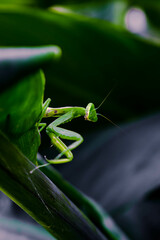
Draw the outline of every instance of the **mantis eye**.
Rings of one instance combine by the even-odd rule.
[[[89,103],[86,108],[85,120],[92,121],[92,122],[96,122],[98,119],[95,107],[93,103]]]

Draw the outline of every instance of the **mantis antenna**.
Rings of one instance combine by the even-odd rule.
[[[120,129],[121,130],[123,129],[121,128],[111,120],[105,116],[99,113],[96,114],[104,118],[116,127]]]
[[[96,109],[95,107],[95,110],[99,109],[104,103],[110,95],[115,87],[116,86],[114,86],[105,97],[102,101]],[[111,120],[105,116],[99,113],[96,114],[104,118],[109,122],[114,125],[114,126],[120,128],[118,129],[122,130],[120,127]]]
[[[113,87],[102,101],[96,109],[95,107],[95,110],[99,109],[104,103],[107,99],[113,90],[114,89]]]

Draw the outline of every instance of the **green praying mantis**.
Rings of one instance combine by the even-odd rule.
[[[96,111],[103,103],[106,99],[110,93],[109,93],[98,107],[96,109],[93,103],[89,103],[86,108],[82,107],[68,107],[52,108],[48,107],[51,101],[51,99],[47,99],[44,103],[42,108],[42,112],[39,120],[36,127],[40,128],[39,131],[40,133],[45,127],[46,127],[46,128],[46,132],[50,138],[51,140],[52,145],[56,147],[59,151],[60,152],[55,159],[49,159],[45,158],[47,162],[46,164],[40,165],[35,167],[30,173],[33,173],[36,169],[53,164],[57,164],[66,163],[72,161],[73,157],[72,150],[78,147],[83,141],[83,137],[79,134],[75,132],[61,128],[59,125],[64,124],[70,121],[75,118],[77,118],[83,116],[85,120],[91,121],[92,122],[96,122],[98,119],[97,115],[102,115],[100,116],[104,117],[113,124],[117,126],[117,125],[112,122],[112,121],[101,114],[98,114]],[[47,118],[49,117],[56,117],[57,119],[47,126],[47,127],[46,126],[46,123],[41,123],[42,118]],[[68,146],[65,145],[65,144],[61,139],[62,139],[70,140],[75,141]],[[65,157],[61,158],[61,157],[65,155]]]

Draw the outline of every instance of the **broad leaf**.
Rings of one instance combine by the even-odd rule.
[[[160,84],[158,78],[159,74],[160,46],[151,41],[143,39],[132,34],[123,29],[105,21],[101,20],[90,19],[83,16],[55,11],[50,12],[48,11],[35,10],[28,8],[0,8],[0,23],[1,33],[0,44],[9,46],[14,45],[27,45],[54,44],[58,45],[63,49],[63,54],[60,62],[49,68],[45,72],[47,79],[46,92],[48,96],[54,99],[54,106],[73,105],[86,105],[89,101],[94,102],[96,106],[101,102],[103,98],[117,82],[117,85],[112,93],[111,99],[114,99],[111,104],[103,105],[103,109],[109,114],[115,115],[117,119],[126,119],[144,114],[159,109],[160,100],[159,99],[159,88]]]
[[[30,215],[45,228],[54,236],[59,240],[64,239],[68,240],[69,239],[86,239],[105,240],[106,238],[99,231],[78,209],[41,171],[37,170],[32,174],[29,173],[35,166],[2,134],[0,134],[0,189],[6,194]]]
[[[0,82],[1,86],[1,91],[3,91],[0,96],[0,129],[7,134],[11,141],[15,143],[28,158],[36,163],[36,157],[39,145],[40,145],[40,137],[36,123],[38,122],[41,114],[43,101],[45,79],[42,71],[37,70],[45,64],[51,62],[59,57],[60,53],[60,49],[57,47],[42,47],[40,48],[6,48],[0,49],[0,72],[1,78]]]

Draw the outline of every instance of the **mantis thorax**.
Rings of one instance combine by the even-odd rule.
[[[85,120],[86,120],[94,122],[96,122],[98,119],[95,107],[93,103],[89,103],[86,108],[85,118],[84,116]]]

